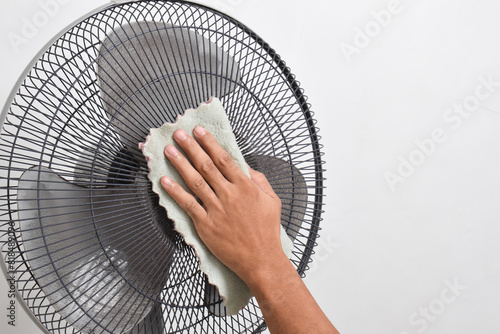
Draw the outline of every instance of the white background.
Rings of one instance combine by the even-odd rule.
[[[250,27],[280,53],[304,87],[315,112],[325,152],[327,196],[321,236],[312,268],[305,281],[325,312],[341,333],[408,334],[420,333],[435,334],[500,334],[500,212],[498,205],[500,197],[500,37],[499,2],[494,0],[402,0],[394,6],[389,0],[314,1],[282,0],[206,0],[201,2],[223,10]],[[49,39],[74,20],[106,2],[102,0],[65,0],[56,13],[26,44],[14,47],[8,38],[9,34],[22,34],[23,19],[31,20],[42,9],[41,3],[49,0],[1,0],[0,7],[0,101],[4,102],[24,68]],[[40,333],[25,313],[18,312],[16,329],[6,325],[7,289],[5,280],[0,280],[0,332],[5,333]],[[448,111],[456,104],[478,101],[474,96],[478,93],[490,93],[466,118]],[[429,154],[424,156],[415,141],[428,143],[434,131],[443,133],[441,143],[426,146]],[[374,13],[393,8],[390,18],[378,24]],[[403,174],[391,188],[385,177],[388,172],[398,175],[398,167]],[[418,166],[403,170],[400,159],[413,161]],[[499,82],[498,86],[482,87],[481,78]],[[353,52],[350,56],[342,51],[342,47]],[[450,285],[458,285],[458,290],[449,289]],[[370,36],[358,32],[367,29]]]

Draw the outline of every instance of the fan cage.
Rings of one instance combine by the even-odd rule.
[[[255,33],[231,17],[205,6],[182,1],[138,1],[107,7],[89,16],[61,35],[35,63],[18,89],[6,113],[1,133],[0,165],[0,208],[2,251],[8,271],[15,275],[18,293],[42,326],[52,333],[78,333],[52,305],[32,271],[33,262],[27,258],[22,235],[22,222],[18,214],[18,187],[21,174],[34,165],[48,167],[69,182],[77,183],[74,173],[74,162],[87,150],[92,159],[88,188],[98,196],[103,180],[109,180],[109,175],[100,169],[99,162],[110,154],[116,157],[122,148],[120,139],[109,127],[109,122],[100,94],[96,61],[102,41],[114,29],[130,22],[148,21],[163,22],[192,30],[208,39],[233,57],[240,67],[241,77],[234,92],[221,98],[241,150],[251,167],[265,171],[268,166],[254,157],[260,155],[277,157],[296,167],[301,172],[307,186],[307,201],[293,204],[304,208],[304,218],[296,236],[291,260],[300,275],[304,277],[313,253],[321,219],[323,196],[323,165],[320,139],[312,111],[303,90],[285,63],[275,51]],[[171,252],[172,260],[167,281],[158,298],[147,297],[159,305],[131,333],[205,333],[262,332],[266,327],[260,310],[254,298],[237,316],[219,317],[210,313],[203,301],[205,277],[199,269],[195,252],[176,235],[172,240],[176,246]],[[147,181],[135,184],[120,184],[121,191],[139,194],[138,200],[148,201],[154,195]],[[197,96],[182,97],[178,102],[182,110],[195,106],[206,98],[201,91]],[[148,121],[144,128],[156,127],[167,121],[173,121],[178,114],[173,113],[168,115],[156,114],[156,119]],[[120,167],[117,177],[127,172],[128,157],[116,159]],[[145,161],[139,161],[138,173],[144,181],[148,171]],[[135,213],[147,220],[155,220],[154,213],[139,209]],[[279,171],[275,171],[275,191],[280,192]],[[113,328],[103,327],[95,330],[113,333]],[[162,323],[164,328],[155,328],[152,323]],[[291,217],[283,216],[285,222]]]

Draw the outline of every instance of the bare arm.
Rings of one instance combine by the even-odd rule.
[[[169,194],[190,216],[201,239],[215,256],[245,281],[256,297],[268,326],[272,334],[319,333],[338,333],[315,301],[281,248],[280,228],[281,203],[263,174],[250,170],[251,178],[245,175],[227,153],[223,150],[210,133],[198,126],[194,131],[196,140],[181,130],[176,131],[174,138],[190,159],[193,165],[172,146],[166,146],[165,155],[177,169],[195,195],[203,202],[201,206],[193,197],[167,176],[162,178],[162,185]]]

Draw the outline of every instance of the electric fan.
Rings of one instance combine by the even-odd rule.
[[[51,333],[260,333],[267,327],[255,299],[235,315],[227,314],[216,287],[209,284],[199,265],[195,252],[175,230],[147,180],[148,166],[138,146],[154,127],[173,121],[186,110],[216,95],[222,102],[240,149],[249,165],[265,174],[282,201],[282,224],[294,245],[291,261],[303,277],[312,254],[322,214],[323,186],[321,149],[313,115],[299,84],[276,52],[255,33],[231,17],[202,5],[181,1],[134,1],[101,8],[75,24],[52,41],[33,62],[2,114],[0,174],[3,254],[8,273],[14,277],[19,295],[42,326]]]

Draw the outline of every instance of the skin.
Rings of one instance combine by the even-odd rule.
[[[194,131],[195,139],[182,130],[177,130],[174,134],[174,138],[190,160],[192,164],[170,144],[165,149],[165,155],[178,171],[196,196],[201,200],[202,204],[166,175],[161,180],[163,188],[190,216],[201,239],[215,256],[242,279],[249,287],[256,297],[271,334],[327,333],[334,334],[338,332],[317,304],[281,247],[280,230],[281,202],[263,174],[251,169],[249,177],[243,173],[225,150],[221,147],[210,133],[201,127],[196,127]]]

